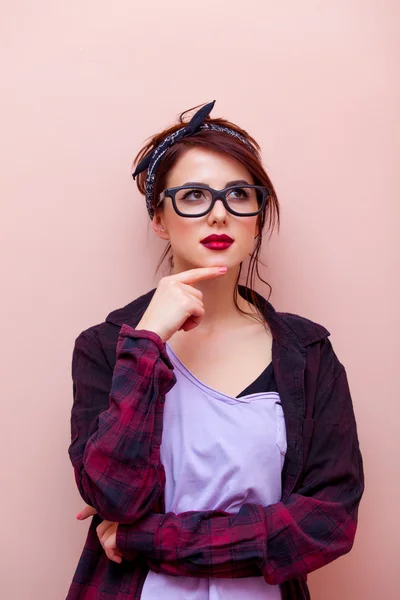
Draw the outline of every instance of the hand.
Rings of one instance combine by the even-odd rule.
[[[116,546],[116,535],[118,523],[104,520],[97,526],[96,531],[100,542],[108,558],[113,561],[118,563],[122,563],[122,555]],[[83,520],[98,513],[93,507],[86,505],[82,511],[77,516],[78,520]]]
[[[108,558],[113,561],[118,563],[122,563],[122,555],[116,546],[116,535],[118,523],[104,520],[97,526],[96,531],[99,538],[101,544]]]
[[[151,301],[136,328],[137,330],[144,329],[157,333],[164,343],[178,330],[188,331],[197,327],[204,315],[204,309],[201,292],[191,285],[201,280],[217,277],[226,273],[226,267],[205,267],[187,270],[161,279]]]

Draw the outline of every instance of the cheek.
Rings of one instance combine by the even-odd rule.
[[[178,247],[184,243],[187,243],[187,240],[194,239],[196,238],[196,232],[198,228],[194,219],[185,219],[180,217],[174,213],[165,216],[167,217],[165,221],[170,240],[172,246],[176,246]]]
[[[243,241],[246,246],[254,246],[254,239],[258,232],[258,227],[256,219],[251,218],[249,221],[241,223],[240,235]]]

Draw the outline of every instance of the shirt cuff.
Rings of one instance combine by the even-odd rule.
[[[123,324],[120,330],[119,334],[119,338],[122,339],[127,337],[133,339],[140,339],[149,340],[153,342],[156,346],[159,352],[160,356],[164,362],[169,368],[173,370],[174,368],[167,353],[165,345],[160,336],[156,333],[152,331],[143,329],[138,330],[134,328],[127,324]]]
[[[138,552],[147,555],[156,556],[156,541],[157,533],[163,522],[164,515],[160,514],[152,513],[133,524],[119,524],[117,528],[116,537],[116,546],[122,553],[128,557],[132,553],[136,554]]]

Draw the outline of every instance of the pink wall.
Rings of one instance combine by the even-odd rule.
[[[3,3],[0,30],[2,71],[1,153],[3,276],[3,398],[2,431],[3,451],[1,592],[9,600],[53,600],[65,597],[85,536],[88,523],[78,523],[73,516],[82,507],[67,454],[71,400],[70,359],[76,334],[153,286],[152,273],[162,248],[148,228],[147,214],[130,178],[130,161],[145,137],[171,122],[180,110],[217,98],[215,113],[238,122],[256,136],[282,205],[282,233],[265,244],[266,275],[274,288],[272,302],[279,309],[300,313],[329,327],[338,353],[347,368],[352,389],[368,485],[360,512],[359,531],[353,552],[309,577],[314,600],[394,599],[398,560],[398,520],[399,478],[393,477],[399,450],[399,396],[392,373],[398,362],[398,297],[395,231],[398,202],[399,99],[400,83],[397,73],[400,6],[395,0],[310,0],[278,2],[255,0],[205,0],[195,5],[183,0],[148,2],[83,0],[31,2],[19,0]]]

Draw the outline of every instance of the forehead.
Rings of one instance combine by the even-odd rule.
[[[168,175],[167,182],[167,187],[174,187],[182,185],[188,182],[194,182],[203,183],[218,189],[223,188],[227,182],[241,179],[245,180],[249,183],[253,183],[253,179],[248,169],[241,163],[228,154],[203,148],[191,148],[182,155]]]

